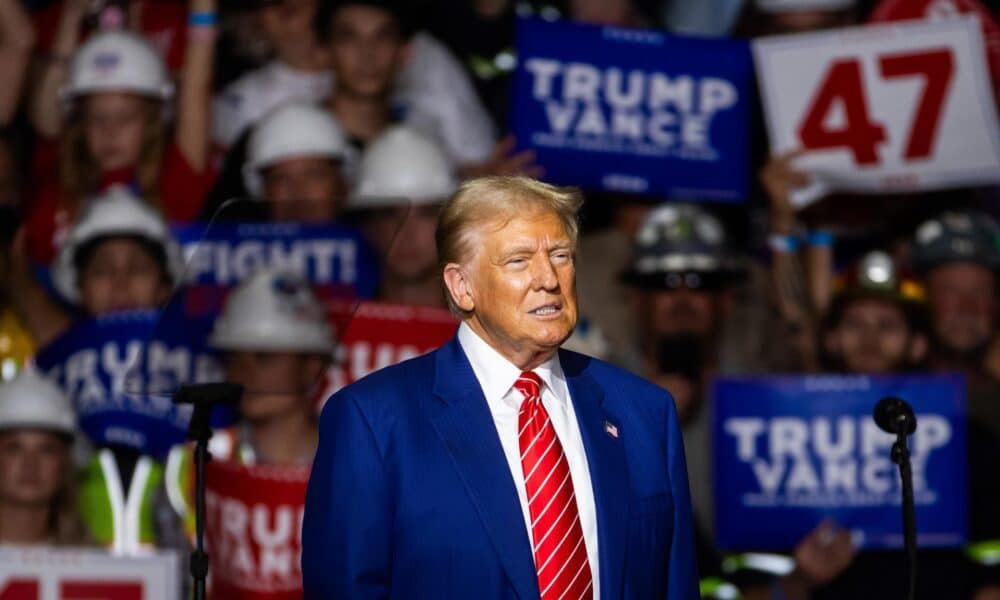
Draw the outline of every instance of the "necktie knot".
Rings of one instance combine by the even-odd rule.
[[[539,375],[531,371],[523,371],[512,386],[523,395],[525,400],[529,400],[533,398],[539,398],[541,389],[542,381]]]

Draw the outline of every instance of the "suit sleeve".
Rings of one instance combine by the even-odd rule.
[[[697,600],[700,596],[698,584],[694,529],[694,519],[691,504],[683,441],[678,418],[672,397],[668,397],[666,432],[667,440],[667,455],[671,490],[674,501],[674,519],[668,570],[668,588],[667,599],[672,600]]]
[[[330,398],[323,410],[320,427],[320,440],[308,487],[302,535],[302,567],[305,599],[343,599],[374,600],[388,597],[390,576],[391,503],[383,461],[371,427],[353,395],[343,391]]]

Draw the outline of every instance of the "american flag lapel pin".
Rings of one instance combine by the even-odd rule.
[[[606,420],[604,422],[604,429],[607,434],[613,438],[618,439],[619,437],[619,429],[617,426]]]

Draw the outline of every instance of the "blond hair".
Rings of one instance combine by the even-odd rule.
[[[472,233],[478,228],[488,223],[504,223],[518,215],[530,212],[549,212],[555,214],[563,223],[572,244],[576,246],[578,234],[578,212],[583,202],[582,195],[577,188],[556,186],[523,176],[488,176],[467,181],[447,200],[440,211],[435,236],[439,261],[442,268],[449,263],[463,263],[473,255]],[[450,309],[457,315],[465,314],[455,305],[446,288],[445,295]]]

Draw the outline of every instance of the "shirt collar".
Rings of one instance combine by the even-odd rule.
[[[459,327],[457,335],[460,344],[468,359],[479,382],[488,403],[492,403],[505,397],[522,371],[492,347],[467,325],[464,321]],[[562,400],[557,391],[556,382],[565,380],[557,353],[533,370],[542,380],[544,384],[558,399]]]

